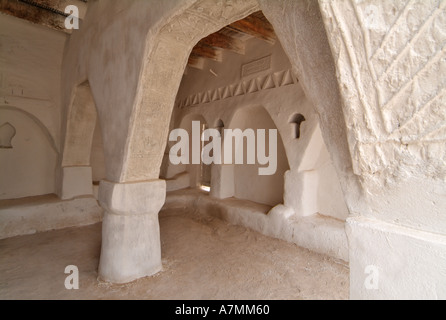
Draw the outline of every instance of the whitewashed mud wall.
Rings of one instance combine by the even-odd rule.
[[[349,219],[348,233],[350,241],[351,280],[351,296],[365,298],[446,298],[446,174],[446,103],[445,96],[446,62],[446,1],[382,1],[320,1],[328,36],[336,63],[339,85],[342,94],[351,155],[353,160],[355,174],[361,177],[361,184],[364,191],[363,202],[366,206],[360,210],[353,210],[354,217]],[[374,265],[380,276],[379,286],[373,291],[364,287],[364,270],[368,265]]]
[[[343,95],[346,123],[349,130],[349,144],[355,172],[360,177],[368,201],[379,213],[379,218],[392,222],[398,221],[402,224],[435,232],[444,232],[446,225],[446,215],[439,212],[444,206],[446,149],[444,94],[445,83],[444,46],[446,42],[445,24],[446,14],[444,1],[362,1],[357,3],[321,1],[321,6],[338,71],[339,87]]]
[[[57,188],[57,174],[60,168],[61,142],[62,138],[61,127],[61,74],[64,49],[67,38],[66,34],[13,17],[1,14],[0,19],[0,86],[0,197],[1,201],[0,206],[0,238],[4,238],[56,229],[89,224],[100,221],[102,209],[98,205],[94,198],[75,199],[71,201],[62,201],[55,196]]]
[[[0,126],[9,123],[14,129],[14,137],[10,140],[8,130],[0,129],[0,140],[7,140],[11,142],[10,148],[0,147],[0,199],[7,199],[55,193],[55,175],[60,149],[60,76],[64,46],[66,39],[65,34],[13,17],[0,14],[0,40],[1,44],[0,57],[1,64],[0,75]]]

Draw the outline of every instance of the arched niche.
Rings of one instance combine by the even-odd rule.
[[[244,139],[243,150],[244,155],[243,164],[234,164],[234,197],[274,206],[283,202],[284,182],[284,174],[289,168],[289,164],[281,136],[276,126],[268,112],[261,106],[247,106],[236,110],[229,124],[227,129],[240,129],[243,133],[246,129],[253,130],[255,139],[254,146],[256,157],[255,164],[247,164],[248,139]],[[269,162],[263,165],[258,162],[258,151],[257,144],[260,137],[257,133],[257,129],[264,129],[266,133],[264,141],[266,154],[271,157]],[[273,157],[276,159],[275,172],[269,175],[259,175],[259,168],[263,168],[272,165]],[[269,130],[275,130],[277,135],[276,144],[276,149],[269,144]],[[276,155],[269,155],[270,151]],[[235,151],[235,144],[232,149]],[[235,156],[235,152],[233,152],[233,157]]]
[[[75,89],[71,105],[68,109],[66,130],[63,154],[62,163],[62,167],[73,166],[88,166],[90,163],[90,155],[94,132],[96,124],[97,114],[94,99],[88,82],[84,82]]]
[[[0,119],[10,124],[15,132],[10,148],[0,148],[0,199],[10,199],[41,195],[50,194],[55,192],[55,172],[57,163],[58,153],[53,140],[47,128],[34,116],[20,109],[8,106],[0,107]]]
[[[104,179],[106,174],[105,169],[105,162],[100,122],[97,113],[95,101],[88,81],[85,81],[75,88],[72,100],[67,112],[65,137],[61,162],[61,171],[58,192],[59,196],[63,199],[73,198],[77,196],[89,195],[93,195],[93,181],[97,186],[100,179]]]

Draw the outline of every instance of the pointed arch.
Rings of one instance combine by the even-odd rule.
[[[299,1],[293,2],[281,0],[276,1],[260,0],[221,2],[217,4],[210,0],[196,1],[189,7],[174,14],[160,30],[146,56],[131,118],[119,182],[144,181],[158,178],[166,144],[170,120],[176,96],[189,55],[194,45],[202,38],[233,22],[241,19],[261,9],[273,26],[279,39],[293,66],[293,71],[300,81],[305,93],[315,107],[320,119],[322,133],[344,190],[349,190],[352,197],[356,197],[358,181],[353,172],[340,96],[333,59],[319,8],[319,4],[315,1],[308,4]]]

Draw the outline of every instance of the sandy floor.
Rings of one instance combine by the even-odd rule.
[[[97,282],[97,268],[99,259],[101,238],[101,224],[78,228],[73,228],[0,240],[0,299],[348,299],[348,267],[343,263],[319,254],[314,253],[290,243],[267,237],[243,227],[231,225],[216,218],[198,216],[193,213],[170,209],[160,212],[161,238],[164,270],[155,276],[144,278],[125,285],[114,285]],[[76,290],[67,290],[64,285],[65,277],[64,270],[67,265],[77,265],[80,273],[80,288]]]

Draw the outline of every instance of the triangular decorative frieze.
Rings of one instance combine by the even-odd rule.
[[[200,104],[204,104],[234,97],[240,96],[251,93],[255,93],[264,90],[272,89],[294,84],[298,81],[294,76],[291,70],[283,70],[272,74],[259,76],[259,77],[243,81],[213,90],[210,90],[192,95],[178,102],[179,107],[182,108]]]
[[[240,83],[236,85],[235,88],[234,92],[234,96],[240,96],[245,94],[245,92],[244,87],[242,83]]]

